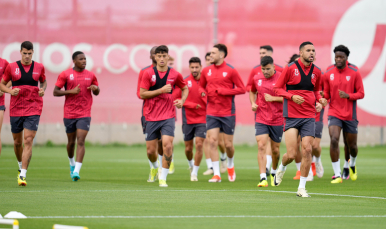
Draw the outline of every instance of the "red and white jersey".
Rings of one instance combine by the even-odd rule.
[[[257,65],[252,69],[247,82],[246,89],[248,91],[250,91],[253,83],[254,83],[254,76],[262,73],[261,69],[261,65]],[[277,72],[281,72],[283,71],[283,67],[276,64],[274,64],[276,73]]]
[[[5,70],[9,64],[7,61],[7,60],[0,58],[0,76],[3,76],[3,74]],[[5,93],[1,96],[0,97],[0,106],[4,106],[5,104]]]

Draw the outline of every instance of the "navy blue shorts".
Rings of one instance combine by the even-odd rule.
[[[266,134],[268,134],[271,139],[275,142],[280,143],[282,139],[283,131],[283,125],[279,126],[272,126],[256,122],[255,123],[255,136]]]
[[[315,122],[315,138],[320,138],[321,140],[322,136],[323,128],[324,124],[323,126],[323,121],[317,121],[319,122]]]
[[[332,116],[328,116],[328,126],[338,126],[342,128],[343,130],[343,132],[347,133],[358,134],[358,120],[351,120],[349,121],[345,120],[341,120],[336,117]]]
[[[91,117],[83,117],[85,118],[69,119],[63,118],[65,119],[63,119],[66,130],[66,133],[72,133],[76,131],[78,129],[89,131],[90,127],[91,119]]]
[[[3,106],[0,106],[0,110],[1,110],[5,111],[6,109],[5,105],[1,105]]]
[[[285,118],[285,127],[284,131],[286,131],[291,128],[295,128],[298,130],[301,137],[302,138],[308,136],[316,137],[315,136],[315,118]]]
[[[14,133],[19,133],[25,129],[31,130],[33,131],[37,131],[40,119],[40,115],[34,115],[32,116],[26,116],[10,117],[11,128],[11,132]]]
[[[205,139],[206,137],[206,124],[202,124],[184,124],[182,125],[182,129],[184,140],[185,141],[189,141],[193,139],[195,137],[200,137]]]
[[[232,135],[234,134],[235,124],[235,116],[220,117],[207,115],[206,117],[207,125],[206,123],[207,130],[218,128],[228,135]]]
[[[146,120],[144,116],[141,117],[141,122],[143,133],[144,135],[146,132]]]
[[[157,139],[161,139],[162,136],[165,135],[174,137],[175,125],[175,118],[170,118],[172,119],[168,119],[160,121],[146,121],[145,136],[145,140],[147,141],[151,141]]]

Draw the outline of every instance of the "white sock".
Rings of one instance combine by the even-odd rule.
[[[267,163],[266,164],[266,168],[269,170],[271,166],[272,162],[272,156],[270,155],[266,155]]]
[[[228,156],[228,161],[227,165],[228,163],[227,167],[229,168],[233,168],[234,166],[234,156],[233,158],[229,158]]]
[[[149,165],[152,170],[153,166],[152,162],[148,159]]]
[[[163,157],[162,155],[158,155],[158,159],[161,165],[162,165],[162,161]]]
[[[297,163],[296,164],[297,170],[300,171],[301,163],[301,162]]]
[[[197,176],[198,170],[199,170],[199,166],[195,166],[194,164],[193,169],[191,175],[193,175]]]
[[[272,168],[271,167],[271,172],[269,173],[274,174],[278,173],[277,172],[277,170],[275,170]]]
[[[304,177],[300,176],[300,180],[298,189],[302,189],[301,188],[305,189],[305,188],[307,177]]]
[[[321,156],[319,157],[314,156],[315,160],[315,163],[320,163],[321,161]]]
[[[21,169],[20,176],[24,177],[25,178],[26,178],[26,174],[27,170],[25,169]]]
[[[220,161],[212,161],[213,171],[214,169],[214,175],[217,175],[221,177],[220,175],[219,162]],[[228,162],[229,164],[229,161]]]
[[[282,171],[286,171],[286,166],[284,166],[283,167],[282,162],[279,167],[280,170]]]
[[[74,174],[76,171],[79,175],[80,171],[81,167],[82,167],[82,163],[78,162],[76,162],[75,165]]]
[[[220,153],[220,156],[222,161],[226,160],[227,157],[226,153]]]
[[[260,180],[264,178],[266,180],[267,180],[266,173],[262,173],[261,175],[260,173]]]
[[[169,170],[169,169],[164,168],[162,167],[161,175],[160,180],[165,180],[166,181]]]
[[[352,157],[350,154],[350,163],[349,161],[350,167],[354,167],[356,163],[356,158],[358,157]]]
[[[18,162],[19,170],[23,169],[22,168],[22,162]]]
[[[206,159],[207,168],[210,169],[213,167],[212,163],[211,158],[207,158],[209,159]]]
[[[332,166],[334,171],[334,175],[335,177],[339,177],[341,176],[340,161],[339,159],[337,162],[332,162]]]
[[[314,155],[312,158],[312,162],[316,163],[314,162],[316,162],[316,157]]]
[[[349,162],[345,160],[343,168],[349,168]]]
[[[151,168],[157,169],[159,166],[158,162],[157,161],[153,162],[152,163],[149,159],[149,161],[151,164]]]
[[[73,158],[69,158],[70,167],[71,166],[75,166],[75,162],[74,157]]]
[[[188,159],[188,163],[190,168],[193,167],[194,163],[193,165],[194,162],[193,159],[189,161]]]
[[[313,176],[312,166],[311,166],[309,171],[309,175],[312,175]]]

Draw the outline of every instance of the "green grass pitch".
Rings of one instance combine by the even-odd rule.
[[[11,147],[4,147],[0,159],[0,214],[4,215],[10,211],[18,211],[31,218],[19,220],[21,228],[35,229],[52,228],[52,224],[60,224],[86,226],[91,229],[98,228],[258,228],[383,228],[386,224],[386,175],[385,171],[386,147],[360,147],[357,163],[358,181],[348,180],[336,185],[330,184],[332,169],[328,148],[323,148],[322,157],[325,173],[322,179],[316,178],[306,186],[311,198],[296,198],[298,182],[291,179],[295,174],[295,164],[289,165],[280,187],[257,188],[259,177],[257,162],[257,147],[236,146],[235,167],[237,178],[235,183],[228,182],[227,175],[222,173],[223,183],[208,183],[209,176],[201,175],[207,169],[204,160],[199,171],[198,182],[191,182],[182,144],[177,145],[174,152],[176,169],[174,174],[167,177],[168,188],[159,188],[157,183],[147,183],[149,169],[144,146],[116,147],[102,147],[90,146],[86,148],[86,154],[81,173],[81,181],[75,182],[70,180],[68,160],[65,147],[35,147],[27,178],[28,186],[22,187],[17,186],[17,162]],[[341,153],[341,163],[343,166],[343,153]],[[63,218],[63,216],[73,216],[76,218]],[[281,153],[285,153],[285,148],[281,147]],[[95,216],[90,219],[83,216]],[[8,227],[0,224],[1,228]]]

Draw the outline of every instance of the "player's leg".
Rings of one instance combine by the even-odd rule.
[[[339,161],[340,153],[339,145],[340,133],[342,128],[342,124],[341,120],[331,116],[330,115],[328,119],[329,121],[329,125],[330,145],[330,154],[332,165],[334,172],[331,183],[342,183],[341,173],[340,166],[340,159]]]
[[[81,169],[85,153],[85,140],[88,133],[88,131],[86,130],[81,129],[77,129],[76,134],[77,149],[76,150],[76,159],[74,171],[72,177],[73,181],[76,181],[80,179],[80,169]]]
[[[221,124],[221,128],[224,132],[224,136],[225,150],[227,154],[227,163],[228,179],[230,182],[234,182],[236,178],[236,174],[234,166],[234,155],[235,151],[233,142],[234,136],[233,138],[235,127],[235,116],[229,116],[227,117],[221,117],[220,120]]]
[[[218,138],[221,126],[221,122],[219,117],[218,117],[207,115],[206,122],[207,120],[206,128],[207,126],[207,136],[209,140],[209,150],[212,162],[214,176],[208,181],[211,182],[221,182],[221,178],[219,164],[219,154],[217,149],[218,145]]]
[[[167,175],[169,174],[169,170],[172,162],[173,152],[173,145],[175,126],[175,118],[171,118],[163,121],[158,122],[160,126],[160,131],[162,135],[162,142],[163,154],[162,169],[161,174],[159,180],[159,186],[162,187],[168,187],[167,183],[166,185]]]
[[[191,173],[193,169],[193,141],[195,134],[195,130],[196,128],[194,124],[183,124],[182,129],[184,138],[185,148],[185,154],[188,161],[189,168],[190,172]]]
[[[312,154],[315,158],[315,165],[316,175],[320,178],[322,178],[324,173],[324,171],[321,160],[321,152],[322,150],[320,145],[321,139],[321,138],[316,137],[314,140],[312,147]]]
[[[306,178],[311,174],[312,179],[313,177],[312,171],[310,171],[311,167],[312,157],[312,145],[314,140],[314,136],[302,136],[301,149],[302,158],[301,167],[301,178],[300,176],[298,191],[297,196],[302,197],[310,197],[307,193],[305,189],[306,183],[308,179]],[[314,133],[314,124],[312,127]]]
[[[345,159],[343,168],[341,176],[343,180],[348,180],[350,177],[349,167],[350,155],[348,147],[347,138],[345,133],[343,131],[343,139],[344,145]]]
[[[350,121],[343,121],[343,133],[346,137],[347,146],[350,156],[350,160],[349,164],[350,170],[350,176],[353,181],[357,180],[357,176],[356,161],[358,153],[357,141],[358,125],[358,121],[356,120],[352,120]]]
[[[196,136],[195,140],[196,146],[196,153],[194,157],[194,163],[193,168],[191,172],[191,181],[198,181],[197,176],[200,165],[203,155],[203,151],[204,143],[206,140],[205,138]],[[206,127],[204,127],[204,128],[206,132]]]
[[[18,167],[18,172],[17,179],[19,179],[20,174],[22,167],[22,163],[23,143],[23,125],[24,117],[10,117],[11,130],[14,141],[14,149],[15,155],[17,159],[19,168]]]
[[[159,170],[160,164],[158,163],[162,163],[162,161],[158,162],[157,151],[160,152],[160,148],[163,152],[162,148],[162,144],[160,147],[159,145],[161,137],[160,128],[160,123],[158,122],[146,122],[146,134],[145,132],[146,140],[146,144],[147,156],[152,165],[149,176],[147,182],[153,182],[157,179],[157,175]]]
[[[70,168],[70,176],[72,177],[73,172],[75,168],[75,160],[74,156],[76,140],[76,125],[77,119],[67,119],[65,118],[63,119],[65,127],[68,140],[67,147],[67,152],[69,160]]]
[[[283,131],[283,126],[269,126],[269,133],[270,131],[269,138],[270,140],[269,145],[271,145],[272,153],[272,167],[270,172],[271,182],[271,186],[275,186],[274,181],[274,176],[276,175],[280,158],[280,144],[282,139]]]
[[[34,130],[24,129],[24,137],[23,135],[24,146],[22,156],[22,167],[20,173],[20,175],[18,181],[19,186],[26,186],[26,176],[27,170],[31,160],[32,156],[32,150],[33,140],[35,136],[37,131]]]
[[[210,141],[208,135],[206,135],[206,140],[204,142],[204,151],[205,159],[207,166],[207,170],[202,174],[205,175],[212,175],[213,173],[213,169],[212,162],[210,154],[210,147],[209,143]]]
[[[220,128],[219,139],[219,147],[218,147],[220,151],[220,158],[221,162],[220,167],[220,171],[221,173],[225,173],[227,169],[227,165],[226,160],[227,158],[225,144],[224,137],[224,133],[223,133]]]
[[[0,156],[1,154],[2,147],[1,138],[1,133],[3,121],[4,113],[5,110],[1,110],[0,108]]]
[[[301,138],[299,134],[298,137],[298,143],[299,147],[298,147],[296,152],[295,163],[297,170],[295,177],[292,178],[295,180],[299,180],[301,175],[300,171],[301,163],[301,154],[300,150],[301,142]]]
[[[268,184],[266,170],[266,160],[267,160],[266,156],[267,144],[268,146],[270,142],[269,139],[269,134],[267,133],[265,134],[260,134],[256,136],[256,139],[258,147],[258,161],[260,176],[260,183],[256,186],[261,187],[268,187]],[[259,127],[259,131],[261,131],[262,128]]]
[[[267,143],[268,141],[266,152],[266,173],[268,177],[270,175],[270,171],[272,163],[272,151],[271,144],[269,144],[271,141],[271,139],[268,139]]]

